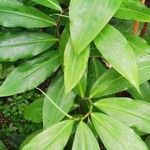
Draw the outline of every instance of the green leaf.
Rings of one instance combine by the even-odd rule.
[[[61,73],[60,75],[55,78],[53,82],[49,87],[47,93],[47,94],[61,109],[67,113],[68,113],[72,106],[74,102],[76,95],[74,92],[70,92],[67,96],[65,93],[64,81],[63,76]],[[43,108],[43,124],[44,128],[47,128],[53,125],[58,122],[64,118],[64,114],[61,113],[57,108],[52,105],[50,101],[46,98],[45,97]],[[52,115],[53,114],[55,115]]]
[[[123,0],[87,0],[89,1],[81,0],[79,1],[75,0],[71,0],[69,8],[70,28],[71,35],[71,39],[73,46],[75,52],[79,54],[80,53],[87,47],[90,43],[98,34],[104,27],[109,21],[115,13],[119,7],[122,1]]]
[[[90,51],[90,47],[88,46],[81,54],[77,55],[74,53],[70,39],[69,40],[66,47],[64,55],[64,74],[65,88],[66,94],[70,92],[78,83],[82,77],[86,69],[89,56]]]
[[[6,148],[2,141],[0,141],[0,150],[6,150]]]
[[[135,56],[132,49],[123,35],[116,29],[109,25],[103,29],[100,34],[96,37],[95,41],[94,41],[97,47],[100,52],[109,63],[122,75],[132,83],[136,88],[137,89],[139,88],[138,77],[138,73],[136,61]],[[121,59],[118,59],[119,58]]]
[[[62,10],[57,0],[32,0],[35,2],[47,7],[51,8],[55,10],[62,11]]]
[[[149,149],[150,149],[150,137],[149,135],[145,141],[146,144]]]
[[[23,142],[22,142],[20,146],[20,150],[22,150],[22,148],[26,145],[36,136],[41,132],[42,132],[42,130],[38,130],[32,133],[28,136],[27,136]]]
[[[1,97],[6,96],[8,96],[21,93],[27,91],[28,91],[36,87],[46,80],[45,79],[51,75],[54,71],[56,71],[59,66],[59,61],[58,52],[56,51],[49,51],[51,52],[47,52],[19,66],[12,71],[7,77],[3,84],[1,85],[0,90],[0,95]]]
[[[150,103],[144,101],[138,100],[134,100],[127,98],[107,98],[100,100],[95,103],[94,105],[102,111],[119,120],[132,127],[133,127],[138,130],[146,133],[150,133]]]
[[[138,36],[134,35],[126,34],[126,38],[133,49],[133,50],[135,54],[138,58],[143,57],[141,56],[146,55],[150,54],[150,46],[145,40]]]
[[[73,144],[72,150],[93,150],[91,149],[96,150],[100,150],[99,146],[96,139],[94,135],[90,129],[85,123],[81,121],[78,126],[77,129],[75,136],[75,138]]]
[[[63,65],[64,61],[64,53],[66,45],[68,42],[69,36],[70,38],[69,29],[69,25],[67,24],[61,35],[59,45],[59,52],[61,64]]]
[[[101,139],[107,150],[144,150],[148,150],[148,149],[145,144],[135,132],[127,126],[123,124],[123,123],[119,121],[114,118],[111,117],[104,114],[98,113],[93,113],[92,116],[92,120],[95,127]]]
[[[142,22],[150,22],[150,9],[144,5],[139,1],[137,2],[130,0],[131,1],[126,1],[122,3],[122,4],[115,15],[115,17],[119,18],[120,19],[132,20],[136,20]]]
[[[56,25],[54,21],[49,17],[43,13],[36,9],[32,7],[26,6],[22,3],[16,0],[0,0],[0,24],[5,27],[19,27],[32,28],[36,28],[47,27]]]
[[[87,95],[88,97],[92,86],[99,78],[105,71],[105,68],[102,64],[98,59],[93,57],[93,59],[92,57],[89,61],[88,70],[88,77],[87,92],[86,90]]]
[[[86,90],[87,84],[87,71],[85,71],[85,73],[83,75],[81,79],[74,89],[75,92],[83,98],[84,98]]]
[[[42,121],[42,115],[43,103],[43,99],[38,99],[40,100],[36,100],[27,107],[24,112],[24,118],[33,122],[37,123],[41,123]]]
[[[69,120],[61,122],[45,130],[32,139],[22,150],[38,150],[36,149],[43,150],[63,150],[68,140],[72,130],[73,122]]]
[[[91,98],[96,98],[104,96],[109,95],[126,90],[129,88],[133,87],[132,86],[126,79],[113,69],[110,69],[107,71],[96,81],[91,90],[90,95]],[[138,65],[139,71],[139,83],[141,84],[145,82],[150,79],[150,61],[149,57],[144,57]]]
[[[139,94],[135,88],[128,89],[128,91],[134,99],[138,99],[150,102],[150,91],[149,93],[150,89],[150,85],[148,81],[140,85],[141,96],[140,94]]]
[[[20,32],[18,33],[5,33],[1,34],[0,39],[0,61],[2,62],[7,61],[11,62],[16,61],[19,59],[32,57],[41,53],[49,48],[56,43],[57,39],[53,36],[40,32]]]

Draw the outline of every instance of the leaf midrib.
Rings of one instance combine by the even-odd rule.
[[[57,41],[57,39],[47,39],[45,40],[39,40],[31,42],[27,42],[15,44],[6,45],[2,45],[2,47],[0,44],[0,48],[3,47],[8,47],[15,46],[19,46],[30,45],[34,44],[38,43],[36,44],[48,42]]]
[[[123,110],[125,109],[119,109],[115,107],[117,106],[113,107],[103,104],[98,104],[94,106],[97,106],[95,107],[99,106],[100,107],[98,108],[102,110],[103,112],[102,108],[100,108],[101,107],[101,106],[107,108],[111,108],[108,110],[112,110],[110,109],[114,110],[113,109],[117,111],[123,112],[127,114],[129,114],[138,118],[142,119],[143,120],[147,120],[149,123],[150,121],[149,119],[135,114],[129,111]],[[106,111],[106,113],[107,113],[107,112]]]
[[[55,23],[50,21],[51,20],[48,20],[41,18],[31,15],[23,13],[15,12],[17,11],[5,10],[0,8],[0,11],[10,14],[18,15],[26,17],[33,19],[35,19],[46,22],[47,23],[55,25]]]

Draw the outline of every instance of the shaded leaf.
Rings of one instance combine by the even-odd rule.
[[[37,123],[41,123],[42,121],[42,115],[43,103],[43,99],[38,99],[40,100],[36,100],[27,107],[24,112],[24,118],[33,122]]]
[[[90,97],[96,98],[104,96],[109,95],[120,92],[132,87],[132,85],[126,79],[113,69],[110,69],[104,73],[95,83],[92,88],[90,93]],[[145,82],[150,79],[150,59],[146,57],[146,58],[144,57],[142,61],[138,63],[139,73],[139,83],[141,84]]]
[[[47,93],[47,94],[61,109],[67,113],[68,113],[72,106],[74,102],[76,95],[74,92],[70,92],[67,96],[65,93],[64,81],[63,76],[61,73],[60,75],[55,78],[53,82],[49,87]],[[46,98],[45,97],[43,108],[43,124],[44,128],[47,128],[53,125],[58,122],[64,118],[64,114],[61,113],[57,108],[52,105],[50,101]]]
[[[85,73],[83,75],[81,79],[74,89],[75,92],[83,98],[84,98],[86,90],[87,84],[87,71],[85,71]]]
[[[128,89],[128,91],[134,99],[138,99],[150,102],[150,85],[148,81],[140,85],[140,89],[141,93],[140,95],[135,88]]]

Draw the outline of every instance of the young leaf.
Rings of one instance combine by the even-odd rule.
[[[122,1],[123,0],[87,0],[89,1],[82,0],[76,1],[78,0],[71,0],[69,8],[70,28],[71,35],[71,39],[75,53],[78,54],[82,52],[90,43],[98,34],[104,27],[109,21],[115,13],[119,7]]]
[[[140,131],[147,133],[150,133],[150,104],[147,102],[142,101],[138,100],[134,100],[127,98],[105,98],[105,99],[97,101],[94,105],[98,108],[104,112],[117,119],[132,127],[134,127]]]
[[[32,28],[36,28],[47,27],[56,25],[54,21],[49,17],[43,13],[36,9],[32,7],[26,6],[22,3],[16,0],[0,0],[0,24],[5,27],[19,27]]]
[[[100,52],[106,59],[109,63],[111,63],[114,68],[115,69],[128,80],[133,85],[138,89],[139,88],[138,77],[138,73],[136,61],[135,56],[132,49],[123,35],[116,29],[109,25],[107,25],[96,38],[94,41],[97,47]]]
[[[78,126],[77,129],[75,136],[75,138],[73,144],[72,150],[93,150],[91,149],[96,150],[100,150],[99,146],[96,139],[94,135],[90,129],[85,123],[81,121]]]
[[[40,32],[20,32],[18,33],[5,33],[1,34],[0,39],[0,61],[2,62],[7,61],[11,62],[16,61],[19,59],[32,57],[41,53],[49,48],[56,43],[57,39],[53,36]]]
[[[63,150],[68,140],[72,130],[73,122],[69,120],[61,122],[45,130],[32,139],[27,145],[22,148],[22,150],[38,150],[36,149],[43,150]]]
[[[139,1],[138,2],[131,0],[127,0],[129,1],[124,1],[120,7],[115,15],[115,17],[119,18],[120,19],[132,20],[136,20],[142,22],[150,22],[150,9],[144,5]]]
[[[56,51],[49,51],[51,52],[47,52],[19,66],[12,71],[7,77],[3,84],[1,85],[0,90],[0,97],[14,95],[14,94],[18,94],[23,92],[28,91],[34,88],[42,83],[48,77],[55,71],[56,71],[59,66],[59,61],[58,52]]]
[[[62,11],[62,10],[57,0],[32,0],[35,2],[47,7],[51,8],[55,10]]]
[[[40,100],[36,100],[27,107],[24,112],[24,118],[33,122],[37,123],[41,123],[42,121],[42,113],[43,103],[43,99],[38,99]]]
[[[77,55],[74,53],[70,39],[69,40],[66,47],[64,57],[64,75],[65,85],[65,89],[66,93],[69,93],[78,83],[82,77],[85,71],[87,64],[89,56],[90,51],[90,47],[88,46],[81,54]]]
[[[104,73],[95,83],[92,88],[90,93],[90,97],[96,98],[104,96],[109,95],[126,90],[129,88],[133,87],[132,86],[126,79],[113,69],[110,69]],[[150,59],[146,57],[141,62],[140,61],[138,65],[139,71],[139,83],[141,84],[145,82],[150,79]]]
[[[74,102],[76,95],[74,92],[70,92],[67,96],[65,93],[64,81],[63,76],[61,73],[57,78],[55,78],[53,82],[48,89],[47,94],[61,109],[67,113],[68,113]],[[63,119],[64,115],[59,110],[55,108],[47,98],[45,98],[43,108],[43,124],[44,128],[47,128],[53,125]],[[52,115],[53,114],[55,115]]]
[[[135,132],[127,126],[125,125],[121,122],[117,120],[116,119],[104,114],[98,113],[93,113],[92,116],[92,120],[95,127],[101,139],[107,150],[138,150],[136,149],[143,150],[148,150],[148,149],[145,144]]]

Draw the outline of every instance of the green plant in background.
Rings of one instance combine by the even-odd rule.
[[[148,31],[144,40],[139,36],[131,33],[130,29],[125,30],[124,26],[131,26],[134,20],[141,22],[150,22],[150,9],[137,0],[126,1],[122,0],[42,0],[24,1],[20,2],[16,0],[0,0],[0,22],[1,26],[0,47],[0,61],[3,69],[7,63],[11,66],[8,74],[2,77],[2,83],[0,87],[0,97],[8,99],[14,95],[24,93],[31,90],[35,91],[37,90],[43,94],[44,98],[38,97],[33,98],[35,101],[26,108],[24,112],[24,118],[37,123],[43,122],[43,129],[31,134],[22,144],[20,149],[25,150],[61,150],[65,149],[82,150],[98,150],[102,149],[113,150],[148,150],[149,145],[150,123],[150,96],[149,92],[150,86],[149,82],[150,76],[150,50]],[[19,101],[15,98],[15,102]]]

